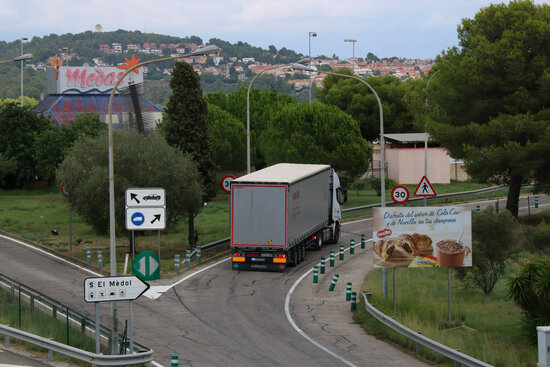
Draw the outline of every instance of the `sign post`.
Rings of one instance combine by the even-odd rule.
[[[68,201],[68,205],[69,227],[69,251],[72,252],[72,217],[71,206],[70,201]],[[60,191],[62,195],[63,196],[68,199],[69,195],[64,186],[63,182],[60,187]]]

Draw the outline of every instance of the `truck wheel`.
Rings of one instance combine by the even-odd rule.
[[[339,222],[337,222],[335,228],[335,232],[333,236],[329,242],[327,243],[334,244],[338,243],[340,235],[341,229]]]
[[[313,247],[314,250],[316,251],[320,251],[322,246],[322,240],[321,235],[318,235],[314,246]]]
[[[298,264],[298,252],[295,246],[290,252],[290,261],[289,266],[294,267]]]
[[[304,261],[305,257],[306,248],[305,244],[302,244],[300,247],[300,262]]]

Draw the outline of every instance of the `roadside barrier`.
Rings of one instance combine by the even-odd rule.
[[[345,245],[344,244],[340,244],[339,260],[344,260],[344,249]]]
[[[86,250],[86,261],[88,265],[91,265],[92,263],[92,252],[90,247],[87,247]]]
[[[336,251],[332,250],[330,252],[330,267],[334,267],[335,265],[335,252]]]
[[[186,250],[185,264],[186,268],[190,268],[191,264],[190,263],[190,250]]]
[[[346,287],[346,301],[350,301],[351,300],[352,292],[352,282],[347,282]]]
[[[326,261],[324,255],[322,258],[321,256],[320,269],[320,274],[325,274],[325,263]]]
[[[196,254],[196,263],[199,264],[200,264],[201,260],[201,255],[202,249],[201,247],[197,247]]]
[[[174,269],[175,273],[179,273],[180,271],[180,255],[178,254],[176,254],[174,258]]]
[[[361,249],[365,249],[366,247],[366,236],[367,235],[363,234],[361,236]]]
[[[334,289],[339,277],[339,274],[334,274],[333,278],[329,287],[329,291],[334,291]]]
[[[101,269],[103,268],[103,262],[102,255],[102,251],[98,251],[97,253],[98,261],[98,268]]]
[[[318,269],[318,265],[314,265],[313,270],[313,283],[318,283],[318,274],[319,270]]]
[[[177,354],[173,354],[171,357],[171,367],[178,367],[179,363],[179,356]]]
[[[355,252],[355,241],[356,240],[352,239],[350,241],[350,254],[354,254]]]

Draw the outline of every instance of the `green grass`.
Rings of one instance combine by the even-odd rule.
[[[0,288],[0,308],[2,311],[0,314],[0,323],[29,332],[33,334],[47,338],[51,338],[58,342],[66,344],[67,340],[67,330],[66,321],[58,320],[54,319],[51,314],[46,314],[39,311],[31,312],[29,305],[24,300],[21,304],[21,325],[19,328],[19,301],[16,290],[13,299],[10,292]],[[69,329],[69,345],[84,350],[95,353],[95,340],[83,334],[80,329],[70,326]],[[24,345],[26,349],[42,353],[47,353],[47,350],[29,343],[25,343],[12,338],[9,342]],[[87,364],[54,352],[54,360],[72,361],[72,363]],[[102,351],[106,354],[106,349]]]
[[[407,269],[396,269],[396,287],[397,313],[393,309],[392,271],[388,272],[389,295],[387,300],[382,297],[382,269],[376,269],[367,275],[362,290],[373,293],[371,301],[379,310],[411,329],[420,332],[425,336],[438,342],[495,366],[534,366],[537,361],[537,348],[522,341],[518,329],[521,310],[506,297],[505,285],[501,278],[491,296],[485,296],[479,289],[464,289],[451,276],[452,322],[448,319],[447,268],[429,268]],[[412,350],[416,350],[416,344],[385,326],[368,314],[363,307],[358,307],[359,311],[357,316],[368,332],[383,338],[391,340]],[[453,366],[454,362],[426,348],[421,348],[421,354],[426,358],[437,363]]]

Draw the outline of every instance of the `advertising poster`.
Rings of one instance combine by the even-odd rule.
[[[471,267],[472,260],[471,211],[462,207],[450,206],[443,207],[394,207],[374,208],[373,242],[374,262],[374,267],[432,267],[436,266],[445,267]]]

